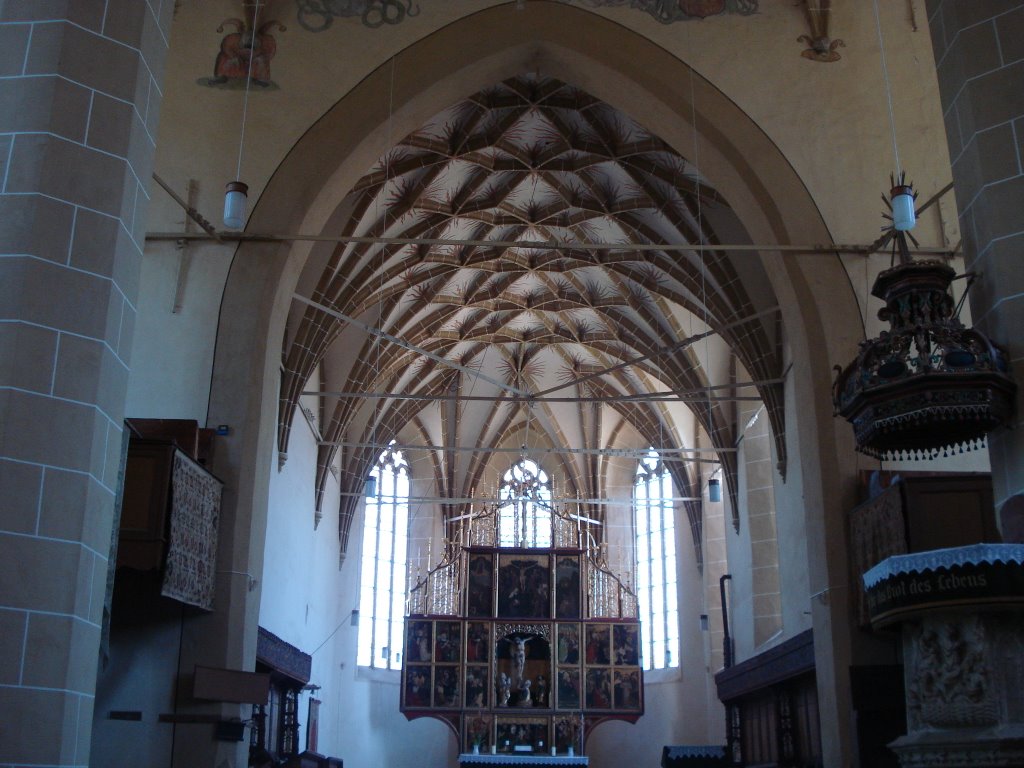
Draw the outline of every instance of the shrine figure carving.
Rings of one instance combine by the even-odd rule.
[[[517,702],[517,706],[522,707],[528,707],[533,706],[530,687],[531,685],[531,680],[527,679],[522,681],[522,683],[519,689],[519,697]]]
[[[511,693],[511,681],[507,674],[501,672],[498,678],[497,684],[498,694],[498,706],[503,707],[507,706]]]

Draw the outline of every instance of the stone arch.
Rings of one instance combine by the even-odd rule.
[[[257,201],[247,228],[255,232],[329,232],[345,194],[385,148],[380,138],[406,135],[443,107],[479,89],[517,73],[537,69],[577,85],[642,122],[683,154],[700,154],[700,170],[729,201],[753,242],[779,244],[831,243],[831,236],[807,189],[776,145],[735,103],[685,63],[647,39],[594,13],[557,2],[534,2],[527,13],[517,13],[510,3],[468,15],[416,42],[379,67],[321,117],[292,148]],[[269,480],[275,448],[275,418],[281,349],[292,296],[306,262],[330,246],[248,242],[238,247],[223,296],[211,396],[210,421],[235,425],[235,431],[217,460],[217,470],[234,490],[226,497],[226,522],[233,527],[230,540],[236,554],[253,570],[261,567]],[[779,304],[792,360],[788,401],[801,403],[783,437],[802,446],[800,479],[805,507],[833,521],[839,508],[843,475],[829,399],[830,361],[851,358],[861,328],[856,303],[838,256],[800,255],[766,251],[759,254]],[[826,545],[842,535],[841,525],[817,520],[808,529],[812,584],[827,579]]]

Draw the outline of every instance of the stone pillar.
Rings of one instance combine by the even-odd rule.
[[[970,296],[974,325],[1008,350],[1017,384],[1017,428],[989,436],[993,483],[997,508],[1015,494],[1024,492],[1024,430],[1020,429],[1024,413],[1024,315],[1024,271],[1019,266],[1024,247],[1024,101],[1024,2],[1017,0],[928,0],[927,9],[936,63],[967,269],[980,274]]]
[[[97,662],[138,278],[162,78],[173,0],[8,0],[0,3],[0,705],[0,765],[84,766],[88,764]]]

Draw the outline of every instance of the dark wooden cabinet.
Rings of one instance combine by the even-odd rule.
[[[812,633],[808,630],[761,654],[720,672],[715,677],[719,699],[726,705],[730,727],[729,750],[734,761],[750,768],[757,766],[785,768],[819,768],[822,764],[822,755]]]
[[[854,587],[851,592],[858,623],[865,630],[869,629],[868,611],[862,576],[868,570],[890,556],[979,543],[999,543],[1001,538],[996,525],[991,479],[988,474],[886,473],[874,472],[864,487],[877,486],[872,497],[853,508],[848,515],[850,582]],[[884,490],[877,488],[880,481],[892,483]]]
[[[162,566],[167,539],[173,459],[176,448],[172,442],[133,439],[129,446],[126,466],[117,557],[117,566],[142,571],[159,570]]]

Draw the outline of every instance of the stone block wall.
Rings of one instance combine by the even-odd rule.
[[[0,584],[0,712],[0,765],[88,766],[101,618],[105,592],[140,259],[173,0],[10,0],[0,4]]]
[[[996,505],[1024,489],[1024,430],[1020,429],[1024,408],[1024,269],[1024,23],[1024,2],[1013,0],[928,0],[927,6],[963,238],[963,249],[968,270],[979,274],[970,295],[975,326],[1008,349],[1018,383],[1017,426],[989,437]]]

